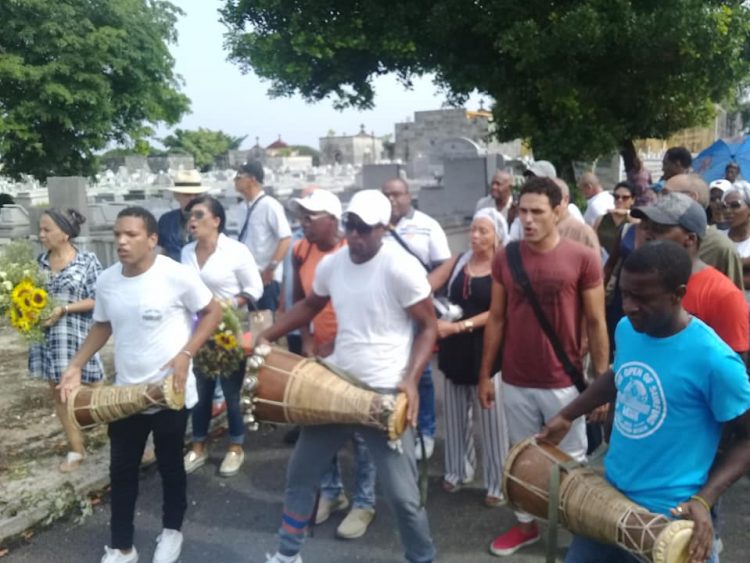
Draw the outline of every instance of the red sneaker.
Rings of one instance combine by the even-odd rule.
[[[519,525],[515,526],[508,531],[494,539],[489,548],[490,553],[497,556],[507,556],[512,554],[524,547],[537,542],[541,536],[537,524],[533,522],[533,528],[530,533],[525,533]]]

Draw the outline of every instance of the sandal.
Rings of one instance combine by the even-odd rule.
[[[77,452],[71,452],[73,451],[67,453],[66,460],[61,463],[58,467],[58,470],[63,473],[70,473],[78,470],[84,458],[84,455]]]
[[[462,487],[462,483],[453,483],[443,478],[442,484],[442,488],[444,492],[452,494],[460,491]]]
[[[495,508],[503,505],[507,502],[505,497],[501,492],[500,496],[489,495],[489,494],[485,496],[484,501],[484,505],[489,508]]]

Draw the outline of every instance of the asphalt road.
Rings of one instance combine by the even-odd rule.
[[[285,428],[248,434],[245,444],[246,461],[239,475],[229,479],[218,477],[218,468],[226,443],[222,439],[212,445],[210,463],[188,477],[188,510],[184,526],[185,542],[181,562],[186,563],[223,562],[265,563],[265,553],[274,553],[277,543],[275,535],[281,514],[286,464],[292,449],[282,443]],[[514,518],[509,507],[489,509],[481,505],[484,494],[480,484],[449,495],[440,489],[443,461],[441,439],[430,462],[430,486],[427,504],[432,532],[438,551],[438,561],[445,563],[479,563],[500,561],[488,553],[487,546],[497,534],[513,524]],[[104,500],[84,522],[61,521],[35,535],[23,545],[18,545],[2,559],[2,563],[73,563],[98,562],[109,539],[108,525],[109,507],[106,495]],[[335,538],[335,531],[344,513],[334,514],[329,521],[315,528],[313,537],[308,538],[302,553],[305,563],[380,563],[404,561],[394,521],[386,506],[379,502],[376,517],[367,534],[360,539],[344,541]],[[750,480],[743,477],[724,498],[723,562],[744,563],[750,561]],[[137,507],[135,543],[142,562],[151,560],[157,535],[160,531],[161,494],[160,479],[154,466],[144,470]],[[544,541],[502,560],[513,563],[544,562]],[[346,486],[351,487],[351,459],[347,452],[342,458]],[[560,531],[558,555],[561,560],[571,536]],[[439,399],[441,384],[436,381]]]

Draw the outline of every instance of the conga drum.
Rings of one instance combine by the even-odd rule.
[[[406,429],[407,400],[405,393],[383,394],[370,389],[352,377],[334,370],[320,360],[302,357],[276,347],[258,346],[249,360],[243,390],[243,405],[250,418],[262,421],[308,425],[339,423],[363,424],[387,432],[389,439],[396,440]]]
[[[185,402],[184,393],[177,393],[173,387],[173,376],[169,375],[162,382],[124,386],[110,386],[94,388],[82,386],[75,389],[67,399],[67,409],[68,415],[76,426],[81,429],[91,428],[97,425],[112,422],[136,414],[153,407],[166,408],[176,410],[183,409]]]
[[[686,520],[671,520],[662,515],[653,513],[631,501],[613,487],[597,472],[580,464],[554,446],[529,438],[515,445],[511,450],[506,460],[503,473],[503,491],[510,504],[515,508],[541,519],[547,519],[550,499],[550,479],[555,465],[559,465],[559,518],[561,525],[572,532],[604,543],[616,545],[654,563],[687,563],[689,559],[688,548],[694,523]]]

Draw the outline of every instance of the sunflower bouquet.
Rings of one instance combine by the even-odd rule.
[[[47,278],[34,258],[32,246],[26,241],[14,241],[3,248],[0,254],[0,315],[8,319],[12,327],[29,342],[41,342],[44,337],[44,322],[51,314],[54,304],[44,287]]]
[[[222,304],[222,318],[214,333],[199,350],[194,359],[194,366],[202,375],[212,378],[216,378],[229,375],[236,371],[243,359],[244,353],[241,347],[241,327],[239,319],[234,309],[228,304]]]

